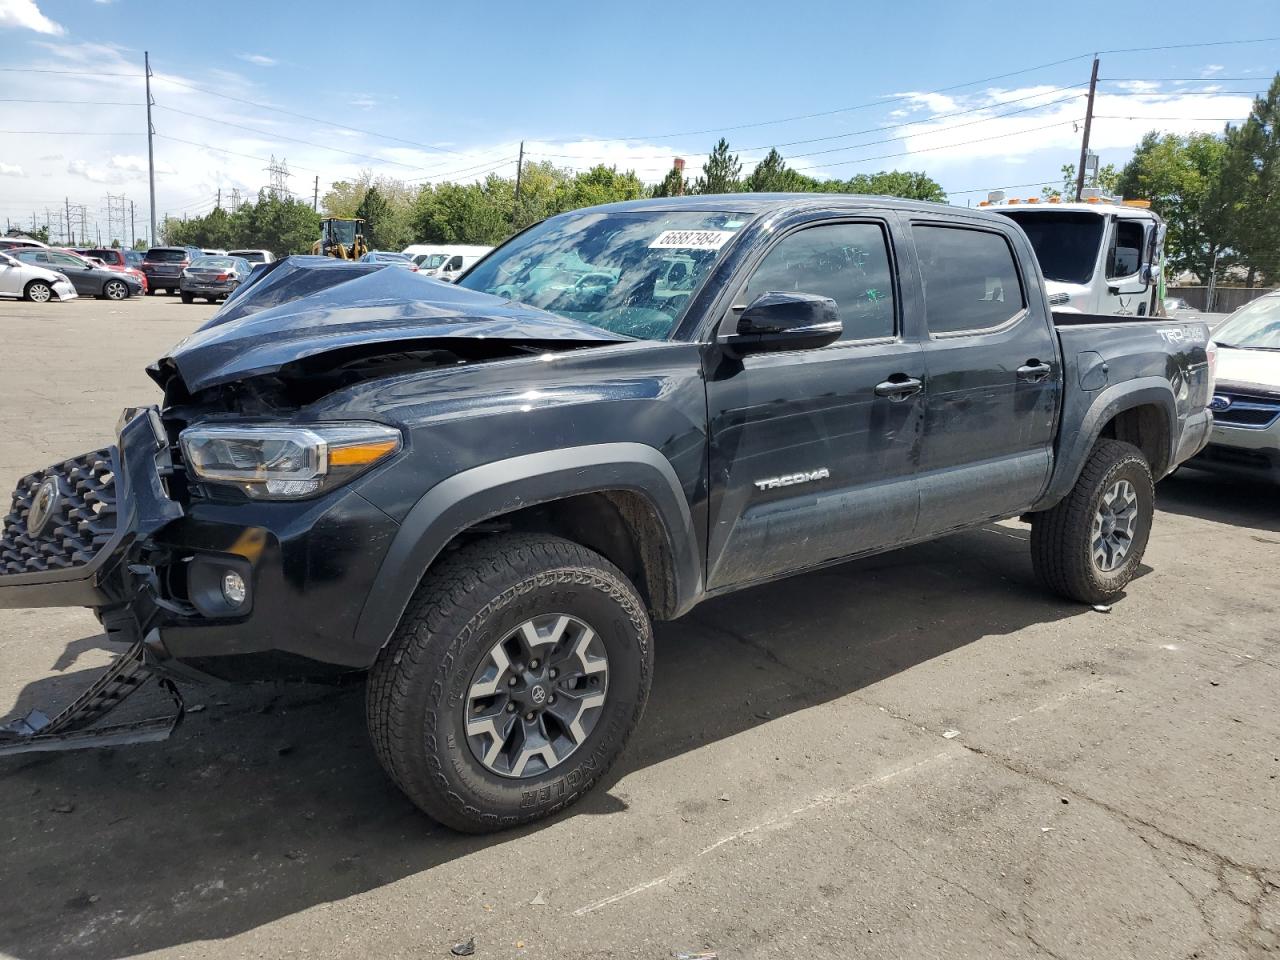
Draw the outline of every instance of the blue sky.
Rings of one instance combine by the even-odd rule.
[[[801,170],[841,178],[882,169],[924,170],[942,183],[956,202],[977,201],[985,188],[1032,184],[1014,191],[1033,194],[1076,154],[1092,51],[1280,35],[1275,0],[1222,0],[1212,5],[1173,0],[1125,15],[1115,3],[1035,4],[1026,2],[790,3],[613,4],[553,2],[452,4],[238,3],[196,6],[135,0],[0,0],[0,130],[40,132],[0,133],[0,216],[26,220],[68,197],[105,225],[106,195],[127,195],[145,220],[147,197],[141,59],[147,48],[154,71],[158,212],[201,213],[212,207],[218,190],[252,193],[267,182],[266,159],[286,158],[299,196],[368,167],[378,175],[408,180],[470,179],[494,169],[510,175],[521,138],[530,156],[579,169],[604,160],[657,180],[679,154],[695,169],[719,134],[742,152],[746,169],[775,143]],[[1220,131],[1224,118],[1240,118],[1280,65],[1280,41],[1103,55],[1094,142],[1105,162],[1122,163],[1147,129]]]

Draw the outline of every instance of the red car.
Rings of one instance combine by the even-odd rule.
[[[141,283],[144,293],[148,292],[148,281],[146,275],[139,269],[129,264],[125,251],[113,248],[77,248],[72,251],[82,256],[98,258],[109,268],[127,274]]]

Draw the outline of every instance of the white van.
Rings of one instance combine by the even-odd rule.
[[[411,257],[418,266],[420,275],[430,276],[442,280],[453,280],[492,250],[492,246],[464,245],[439,245],[415,244],[405,248],[402,252]]]

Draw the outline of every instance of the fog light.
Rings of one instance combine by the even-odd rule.
[[[244,580],[239,573],[229,570],[223,574],[221,589],[224,597],[232,606],[238,606],[244,603],[247,596],[247,588]]]

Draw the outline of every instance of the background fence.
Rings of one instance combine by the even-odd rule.
[[[1213,302],[1209,303],[1209,288],[1205,286],[1171,286],[1166,287],[1166,296],[1184,298],[1192,309],[1208,312],[1229,313],[1265,294],[1280,289],[1273,287],[1253,287],[1217,286],[1213,292]]]

